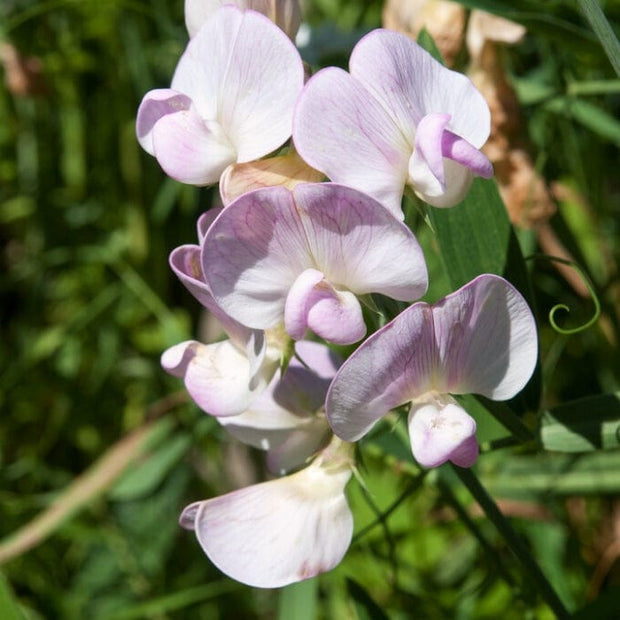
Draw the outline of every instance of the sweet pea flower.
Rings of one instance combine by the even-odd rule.
[[[250,9],[263,14],[279,27],[293,40],[299,28],[301,20],[301,8],[298,0],[185,0],[185,21],[189,36],[193,37],[208,18],[218,9],[226,4],[233,4],[242,10]]]
[[[180,518],[180,526],[194,531],[205,553],[222,572],[236,580],[254,587],[275,588],[303,580],[332,569],[341,561],[351,541],[353,526],[353,518],[344,491],[351,474],[353,447],[334,438],[331,444],[306,468],[292,475],[251,486],[215,498],[193,503],[185,508]]]
[[[304,80],[304,70],[298,51],[286,35],[265,16],[250,10],[244,12],[233,6],[224,6],[211,15],[189,43],[179,62],[169,89],[157,89],[147,93],[139,107],[136,125],[137,136],[142,148],[155,157],[168,175],[181,182],[196,185],[206,185],[216,183],[227,166],[236,162],[246,162],[261,158],[281,146],[291,135],[293,107]]]
[[[347,441],[354,441],[365,435],[378,420],[393,408],[410,403],[408,426],[413,455],[423,467],[435,467],[449,460],[461,467],[470,467],[477,458],[478,448],[475,436],[476,424],[451,395],[475,393],[493,400],[506,400],[516,395],[525,385],[534,371],[537,357],[536,324],[527,303],[516,289],[501,277],[485,273],[433,305],[421,302],[412,305],[365,341],[340,368],[329,390],[326,403],[328,421],[336,435]]]
[[[295,344],[295,356],[291,358],[284,374],[278,369],[268,387],[253,399],[247,410],[237,416],[219,417],[218,421],[236,438],[249,445],[267,451],[267,466],[271,472],[281,475],[305,464],[327,441],[332,434],[326,420],[324,405],[328,388],[342,361],[338,355],[319,342],[300,341]]]
[[[295,340],[302,339],[308,328],[324,339],[339,344],[349,344],[360,340],[367,331],[357,296],[377,292],[399,300],[411,301],[423,295],[427,287],[427,272],[420,246],[410,230],[374,199],[351,188],[329,183],[297,185],[292,191],[282,187],[269,187],[244,194],[224,209],[209,229],[203,241],[202,266],[207,283],[216,301],[226,313],[241,323],[255,329],[276,328],[283,323],[288,335]]]
[[[435,207],[451,207],[463,199],[474,176],[489,178],[494,174],[490,162],[479,150],[490,134],[490,113],[486,101],[467,77],[444,67],[407,36],[379,28],[363,37],[354,48],[350,60],[350,73],[334,67],[321,70],[308,81],[298,100],[293,121],[293,138],[296,148],[309,165],[323,172],[332,180],[364,191],[383,203],[396,217],[403,219],[401,202],[405,186],[409,186],[418,197]]]
[[[191,397],[201,409],[214,416],[236,416],[246,411],[252,400],[268,386],[278,367],[283,343],[274,331],[268,334],[261,330],[253,330],[233,319],[218,305],[204,279],[200,259],[200,246],[188,244],[177,248],[170,254],[170,265],[174,272],[188,290],[203,306],[217,318],[228,336],[226,340],[206,345],[193,340],[180,343],[166,350],[161,357],[162,367],[172,375],[182,378]],[[207,229],[218,211],[204,213],[198,220],[198,236],[200,241],[204,238]]]

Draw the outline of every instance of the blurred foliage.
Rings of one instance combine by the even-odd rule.
[[[0,233],[2,240],[0,383],[0,534],[6,538],[49,506],[66,506],[49,538],[1,566],[0,618],[294,618],[291,608],[322,618],[551,618],[534,585],[524,579],[506,544],[449,467],[422,475],[397,432],[380,432],[364,441],[360,469],[367,491],[354,481],[349,488],[358,533],[344,561],[334,572],[280,593],[247,588],[229,580],[210,564],[191,535],[178,528],[177,517],[186,503],[222,493],[264,475],[260,456],[237,445],[178,393],[182,386],[159,369],[159,354],[168,346],[193,336],[199,329],[199,308],[172,275],[165,258],[176,245],[195,242],[195,217],[213,201],[212,191],[182,186],[166,178],[153,158],[141,152],[134,135],[135,110],[148,89],[167,86],[186,41],[181,0],[4,0],[0,5],[0,44],[13,46],[23,63],[5,66],[0,94]],[[560,335],[550,327],[545,314],[559,302],[570,308],[566,324],[581,324],[592,314],[592,302],[576,293],[550,261],[527,262],[540,326],[543,388],[541,412],[546,411],[547,433],[563,433],[566,416],[590,416],[595,404],[564,405],[576,398],[618,392],[620,188],[617,166],[620,140],[620,82],[577,3],[554,2],[462,2],[469,8],[481,6],[523,23],[531,35],[504,55],[522,107],[530,148],[541,176],[570,190],[559,195],[551,227],[593,281],[603,309],[596,326],[575,335]],[[507,432],[481,404],[478,424],[485,453],[476,470],[568,608],[599,618],[618,617],[620,602],[620,464],[612,429],[605,425],[605,450],[564,454],[536,451],[534,440],[513,451],[493,449]],[[380,24],[381,1],[317,0],[305,3],[311,38],[301,54],[316,67],[331,63],[346,67],[349,51],[363,33]],[[162,423],[117,467],[127,473],[104,484],[100,469],[77,498],[62,492],[125,435],[151,421]],[[451,289],[432,235],[419,228],[432,278],[431,297]],[[525,255],[539,251],[535,230],[517,231]],[[620,5],[601,3],[613,26],[620,24]],[[535,430],[539,415],[530,409],[522,420]]]

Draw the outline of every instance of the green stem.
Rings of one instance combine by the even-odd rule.
[[[480,529],[459,501],[449,486],[443,479],[439,478],[438,487],[443,496],[444,500],[450,505],[460,519],[470,531],[479,543],[498,572],[511,589],[518,593],[518,588],[512,576],[501,561],[501,557],[487,540]]]
[[[383,513],[378,513],[376,519],[355,534],[353,538],[353,542],[357,541],[378,525],[383,525],[395,510],[413,493],[421,486],[428,470],[422,470],[420,474],[413,479],[404,491]]]
[[[559,619],[569,618],[570,614],[523,542],[510,523],[501,512],[496,504],[479,481],[471,469],[465,469],[452,465],[453,469],[461,481],[468,489],[473,498],[478,502],[487,517],[505,539],[510,549],[519,561],[530,579],[548,605],[554,612]]]

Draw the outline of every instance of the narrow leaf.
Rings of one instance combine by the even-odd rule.
[[[583,12],[600,41],[605,52],[617,75],[620,76],[620,44],[610,24],[596,0],[578,0],[580,6]]]
[[[612,394],[599,395],[565,403],[546,412],[543,417],[540,432],[540,439],[544,449],[563,452],[586,452],[600,449],[605,450],[620,447],[620,392]]]

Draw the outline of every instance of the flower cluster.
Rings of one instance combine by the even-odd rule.
[[[146,94],[137,113],[137,140],[173,179],[196,185],[219,184],[223,208],[206,212],[198,221],[198,243],[175,248],[170,257],[171,268],[200,304],[218,319],[229,338],[209,345],[190,340],[172,347],[161,356],[164,369],[183,380],[192,399],[240,441],[266,451],[268,467],[275,479],[190,505],[181,514],[181,526],[193,530],[208,557],[226,574],[253,587],[279,587],[329,570],[340,562],[350,543],[354,523],[344,490],[354,468],[353,445],[388,411],[409,403],[409,431],[413,455],[424,468],[450,461],[467,468],[477,459],[476,423],[453,396],[472,392],[497,400],[509,399],[522,389],[533,372],[538,350],[533,316],[519,292],[499,276],[484,274],[433,305],[418,301],[427,291],[428,277],[423,253],[412,231],[405,224],[400,202],[406,188],[434,207],[452,207],[463,198],[474,176],[491,177],[493,168],[479,149],[489,136],[489,109],[469,79],[442,66],[409,38],[382,29],[369,33],[353,49],[349,71],[327,67],[306,80],[303,63],[292,41],[300,21],[299,4],[293,0],[236,1],[237,6],[215,1],[186,0],[186,21],[191,39],[168,88]],[[366,339],[368,304],[374,293],[413,304]],[[360,343],[345,362],[329,346]]]

